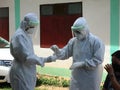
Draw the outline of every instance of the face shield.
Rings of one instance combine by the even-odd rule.
[[[74,31],[73,32],[74,36],[79,40],[84,40],[86,38],[86,34],[87,35],[85,30],[80,30],[82,31],[76,30]]]
[[[77,39],[81,40],[85,39],[85,38],[87,35],[87,29],[86,31],[87,27],[86,29],[87,24],[85,19],[82,17],[79,18],[74,22],[72,27],[71,28],[73,34]]]
[[[25,15],[24,19],[24,23],[23,24],[25,25],[23,25],[25,29],[25,30],[28,34],[29,35],[33,37],[34,36],[36,36],[37,32],[36,34],[38,27],[39,21],[37,17],[34,13],[27,13],[29,14]]]
[[[71,27],[72,31],[72,32],[74,36],[75,37],[79,40],[84,40],[87,34],[86,29],[85,31],[85,26],[81,25],[80,26],[76,27],[78,26],[73,26]]]

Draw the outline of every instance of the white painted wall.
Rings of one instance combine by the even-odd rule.
[[[90,28],[90,31],[100,37],[105,43],[106,44],[108,45],[109,43],[109,38],[107,38],[111,36],[109,36],[110,34],[110,0],[84,0],[83,5],[83,16],[86,17],[87,20]]]

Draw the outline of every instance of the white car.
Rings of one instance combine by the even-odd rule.
[[[10,83],[9,72],[12,62],[13,58],[11,54],[10,53],[9,43],[5,45],[1,45],[2,44],[1,40],[1,36],[0,38],[0,84],[1,83],[5,82]],[[7,47],[5,46],[8,45]],[[3,41],[3,38],[2,39]]]

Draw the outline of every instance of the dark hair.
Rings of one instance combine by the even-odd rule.
[[[112,56],[114,56],[120,60],[120,50],[118,50],[111,55]]]

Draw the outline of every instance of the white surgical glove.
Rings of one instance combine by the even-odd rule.
[[[80,68],[84,66],[85,64],[85,62],[76,62],[72,64],[70,68],[72,70],[76,68]]]
[[[51,62],[56,61],[57,58],[56,55],[52,55],[54,56],[50,56],[44,59],[44,62]]]
[[[38,61],[40,66],[43,67],[44,67],[44,62],[45,58],[39,57],[39,60]]]
[[[60,50],[58,46],[57,45],[53,45],[50,47],[54,52],[55,54],[59,54],[60,52]]]

